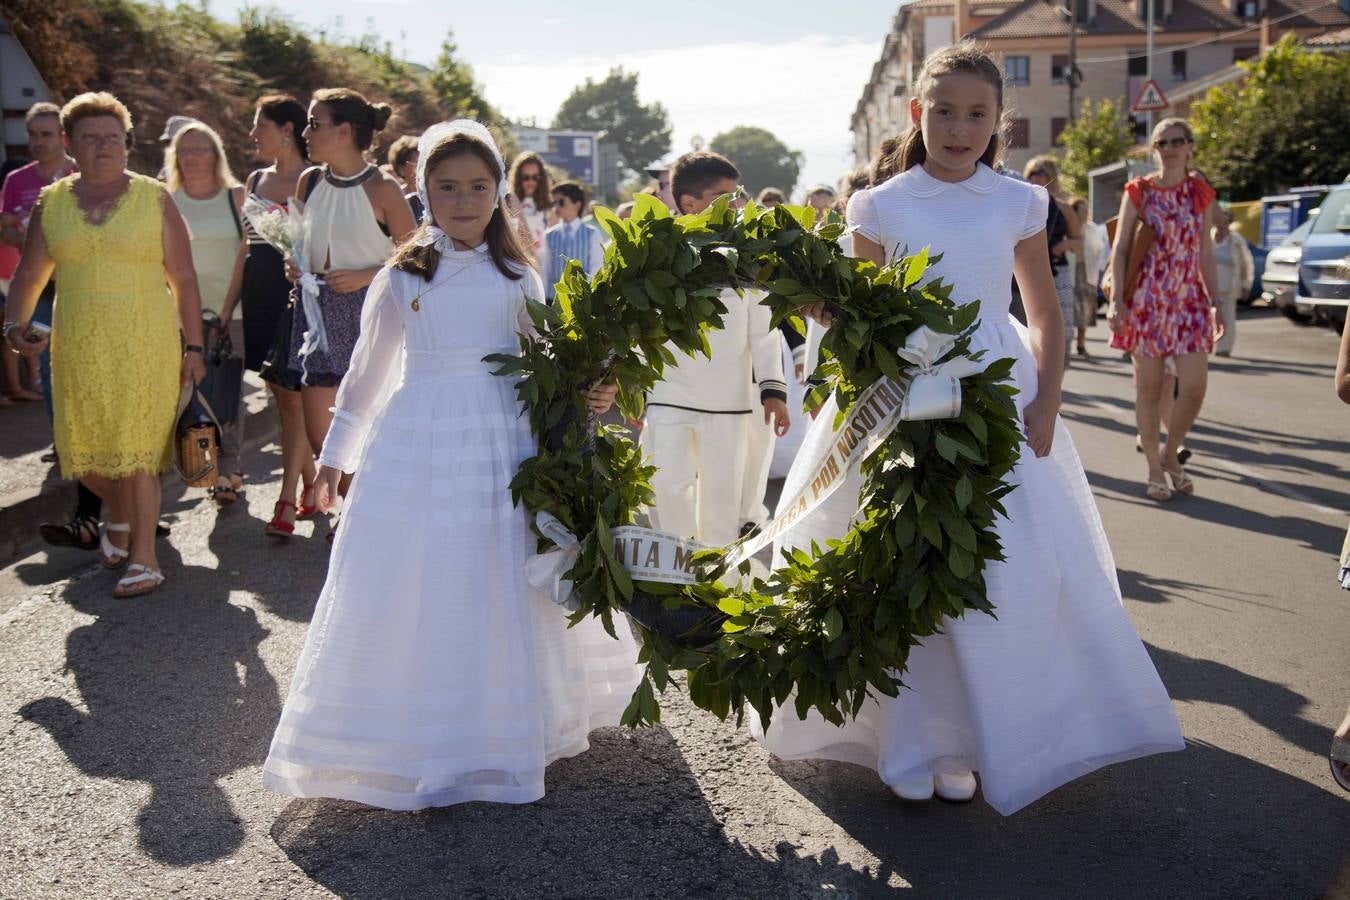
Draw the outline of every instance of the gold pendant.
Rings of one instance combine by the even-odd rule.
[[[420,294],[416,297],[415,297],[411,304],[411,309],[415,312],[420,311]]]

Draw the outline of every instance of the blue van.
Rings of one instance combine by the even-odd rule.
[[[1298,311],[1343,327],[1350,302],[1350,184],[1343,184],[1332,189],[1322,201],[1319,212],[1305,240],[1299,265],[1295,304]]]

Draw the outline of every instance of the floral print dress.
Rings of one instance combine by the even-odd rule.
[[[1128,303],[1122,332],[1112,336],[1111,346],[1144,357],[1153,358],[1212,352],[1211,298],[1201,276],[1200,249],[1206,210],[1216,197],[1213,188],[1200,178],[1189,176],[1174,187],[1160,187],[1151,180],[1135,179],[1126,184],[1126,191],[1142,218],[1155,229],[1157,237],[1144,258],[1137,286]]]

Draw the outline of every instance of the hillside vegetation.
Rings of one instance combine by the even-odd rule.
[[[440,58],[432,70],[397,59],[374,35],[338,42],[319,41],[276,10],[249,8],[235,24],[219,21],[201,7],[181,4],[171,8],[128,0],[0,0],[0,10],[59,102],[86,90],[110,90],[131,108],[136,124],[132,165],[145,172],[157,171],[163,155],[157,139],[168,116],[178,114],[197,117],[220,130],[237,175],[253,167],[252,145],[248,137],[256,97],[269,92],[291,93],[306,103],[312,90],[343,85],[393,105],[396,113],[374,149],[374,160],[383,161],[383,150],[402,133],[418,133],[438,120],[466,114],[499,124],[499,115],[482,97],[467,66],[456,59],[454,42],[448,35]]]

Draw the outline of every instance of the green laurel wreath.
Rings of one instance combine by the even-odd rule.
[[[690,355],[710,352],[706,332],[722,325],[721,286],[764,289],[775,325],[814,301],[832,302],[839,316],[824,338],[812,404],[835,392],[841,417],[861,392],[883,375],[898,380],[909,366],[894,353],[920,325],[957,338],[949,357],[967,352],[979,304],[956,305],[940,280],[919,285],[930,262],[926,250],[883,267],[843,255],[835,242],[843,225],[817,222],[811,208],[733,208],[725,196],[700,214],[675,217],[655,198],[640,196],[628,221],[598,207],[595,216],[612,237],[603,266],[589,283],[575,261],[565,269],[553,308],[529,301],[538,338],[521,337],[521,357],[496,355],[497,374],[519,378],[517,390],[541,449],[522,464],[511,485],[513,499],[532,513],[550,512],[580,540],[580,550],[570,574],[579,608],[571,621],[596,615],[614,635],[614,614],[644,601],[702,621],[684,640],[637,623],[645,674],[622,720],[632,726],[660,722],[657,694],[670,686],[672,670],[686,670],[690,700],[722,719],[751,705],[767,728],[774,707],[792,699],[801,718],[813,707],[830,723],[856,716],[870,692],[896,697],[911,646],[940,630],[942,618],[974,610],[992,614],[984,579],[985,563],[1003,558],[993,526],[1022,442],[1008,378],[1013,360],[995,360],[980,374],[965,379],[960,418],[901,423],[863,465],[865,504],[849,534],[811,552],[792,550],[768,579],[727,576],[718,551],[698,553],[699,582],[689,587],[634,581],[614,553],[611,527],[634,523],[635,512],[652,501],[649,467],[623,429],[588,421],[581,387],[601,381],[618,381],[620,411],[640,416],[643,396],[676,361],[667,343]]]

